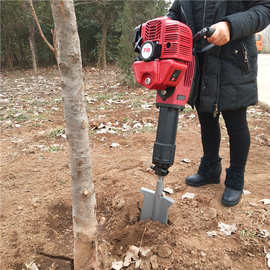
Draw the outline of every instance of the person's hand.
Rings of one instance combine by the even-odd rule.
[[[213,35],[207,39],[209,43],[212,43],[218,46],[222,46],[229,42],[230,40],[230,27],[228,22],[219,22],[209,27],[216,29]]]

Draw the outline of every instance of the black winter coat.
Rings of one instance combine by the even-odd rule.
[[[270,23],[270,0],[236,1],[223,0],[209,1],[205,0],[205,13],[203,17],[205,18],[205,26],[209,26],[220,21],[226,21],[229,23],[231,32],[231,41],[222,47],[215,47],[204,54],[203,59],[204,66],[201,75],[197,67],[189,100],[189,104],[193,106],[196,105],[200,111],[207,112],[217,112],[229,110],[234,110],[256,104],[258,100],[257,87],[257,51],[254,33],[261,31]],[[168,17],[186,23],[195,34],[191,0],[175,0],[168,13]]]

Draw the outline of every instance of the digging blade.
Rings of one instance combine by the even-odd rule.
[[[145,220],[149,218],[155,221],[159,221],[163,224],[167,224],[168,220],[168,210],[170,206],[174,203],[174,200],[168,197],[163,195],[163,178],[161,177],[160,176],[157,182],[156,191],[151,190],[146,188],[142,188],[141,191],[144,195],[143,205],[141,213],[140,220]]]

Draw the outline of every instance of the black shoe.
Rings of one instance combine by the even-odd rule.
[[[230,169],[226,169],[225,189],[221,201],[224,206],[234,206],[239,203],[243,191],[244,183],[244,169],[238,169],[228,168]]]
[[[220,176],[219,176],[216,178],[208,178],[201,175],[197,173],[197,174],[192,175],[187,177],[186,180],[186,184],[190,186],[201,186],[209,184],[219,184],[220,182]]]
[[[229,207],[234,206],[238,204],[241,198],[242,192],[242,190],[238,190],[230,188],[231,187],[226,187],[223,194],[222,199],[222,201],[221,199],[223,205]]]
[[[197,173],[186,178],[186,184],[192,186],[201,186],[209,184],[219,184],[220,182],[220,177],[222,169],[221,164],[221,158],[219,158],[215,160],[209,160],[204,157],[201,160],[201,162]]]

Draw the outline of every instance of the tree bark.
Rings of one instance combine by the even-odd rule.
[[[67,139],[69,143],[72,183],[72,209],[73,221],[74,243],[74,270],[85,270],[98,269],[97,250],[97,239],[96,202],[93,182],[91,174],[90,153],[88,130],[88,120],[84,100],[84,89],[80,43],[78,33],[73,0],[51,0],[51,5],[59,48],[59,65],[62,73],[64,105],[64,111],[66,126]]]

